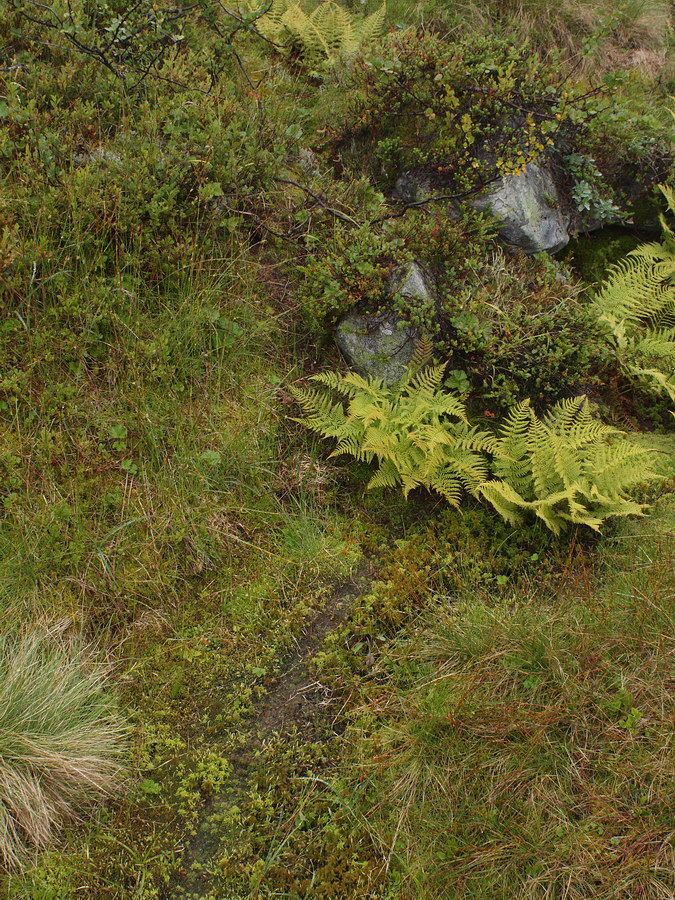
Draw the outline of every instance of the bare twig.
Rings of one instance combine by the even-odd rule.
[[[371,220],[370,225],[374,225],[387,220],[403,217],[408,210],[424,208],[430,203],[459,200],[479,193],[486,187],[500,180],[501,176],[497,175],[480,183],[479,185],[465,191],[452,194],[435,195],[424,199],[405,203],[403,209],[398,212]]]
[[[274,180],[280,183],[288,184],[296,187],[303,191],[313,198],[324,209],[335,217],[354,226],[359,227],[359,223],[351,217],[328,205],[324,199],[306,186],[292,179],[276,177]]]

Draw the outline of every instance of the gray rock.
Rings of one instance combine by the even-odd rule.
[[[351,367],[361,375],[381,378],[391,386],[403,376],[420,338],[420,330],[406,321],[393,306],[375,314],[356,309],[344,316],[337,326],[335,342]],[[423,304],[435,303],[431,280],[421,264],[413,262],[410,266],[395,271],[390,278],[388,287],[390,294],[419,299]]]
[[[401,296],[410,298],[417,297],[428,303],[433,303],[435,291],[432,285],[432,279],[423,263],[419,261],[414,261],[408,266],[403,266],[394,270],[390,276],[388,283],[388,291],[392,294],[397,294]]]
[[[319,161],[315,153],[310,148],[300,147],[297,154],[297,159],[298,165],[304,174],[309,176],[314,175],[319,175],[320,173]]]
[[[396,180],[393,192],[394,197],[406,203],[413,203],[424,198],[430,194],[430,181],[423,173],[413,172],[403,172]]]
[[[481,197],[469,201],[476,209],[487,211],[501,221],[499,232],[504,241],[512,246],[524,249],[528,253],[547,252],[554,253],[565,247],[569,240],[569,216],[563,211],[557,186],[549,169],[531,162],[522,174],[504,177],[488,192]],[[394,189],[394,196],[407,203],[413,203],[442,192],[432,187],[430,177],[422,171],[403,172],[397,180]],[[449,218],[456,218],[457,211],[452,203],[447,203],[445,208]]]
[[[569,217],[562,211],[557,187],[549,170],[531,162],[522,174],[503,177],[496,187],[484,196],[472,201],[474,208],[487,211],[500,220],[499,233],[506,242],[529,253],[545,252],[554,253],[565,247],[569,240]]]

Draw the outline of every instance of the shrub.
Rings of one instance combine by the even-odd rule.
[[[316,332],[332,324],[358,302],[376,310],[387,299],[387,280],[393,266],[410,258],[403,248],[402,239],[386,231],[380,233],[368,225],[355,229],[336,224],[331,236],[327,238],[322,252],[312,252],[302,265],[296,267],[297,274],[302,278],[298,293],[303,314],[309,327]]]
[[[19,866],[31,848],[39,851],[51,843],[59,826],[69,821],[78,821],[96,802],[117,792],[122,784],[122,759],[126,729],[106,689],[106,672],[88,650],[65,641],[61,629],[49,631],[33,630],[20,638],[5,636],[0,640],[0,857],[7,868]]]
[[[460,45],[429,33],[407,32],[393,36],[382,45],[379,56],[362,61],[355,69],[353,94],[342,123],[332,126],[337,145],[347,149],[354,137],[371,142],[376,156],[391,171],[422,166],[441,182],[462,190],[473,188],[504,175],[521,173],[528,164],[552,147],[562,126],[576,129],[571,120],[584,121],[583,111],[559,87],[559,72],[543,63],[528,49],[496,37],[468,36]]]

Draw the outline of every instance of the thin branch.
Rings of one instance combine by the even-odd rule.
[[[502,176],[498,175],[490,179],[484,181],[475,187],[459,193],[432,196],[422,200],[405,203],[404,207],[401,211],[371,220],[370,225],[374,225],[387,220],[403,217],[409,209],[424,209],[430,203],[459,200],[481,192],[486,187],[500,180]]]
[[[280,183],[288,184],[299,188],[310,196],[324,209],[337,218],[354,226],[359,227],[359,223],[349,216],[328,205],[324,199],[309,188],[292,179],[276,177],[274,180]]]
[[[244,29],[249,31],[268,43],[276,49],[281,49],[281,45],[276,43],[258,31],[252,23],[248,22],[224,6],[222,0],[217,0],[218,4],[224,13],[232,18],[240,24],[240,29]],[[269,3],[266,9],[262,10],[253,20],[256,21],[264,16],[271,8],[272,4]]]

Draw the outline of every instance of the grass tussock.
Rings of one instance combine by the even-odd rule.
[[[52,843],[60,826],[67,822],[78,821],[101,799],[118,793],[123,781],[122,755],[124,750],[126,729],[106,689],[106,672],[90,651],[65,640],[62,629],[47,631],[34,629],[21,637],[4,636],[0,642],[0,860],[6,868],[18,867],[34,849],[42,849]]]
[[[664,533],[647,541],[626,534],[617,541],[604,587],[581,568],[567,579],[554,606],[536,597],[512,596],[505,608],[470,599],[436,617],[422,635],[416,659],[411,663],[409,644],[398,661],[405,689],[392,695],[382,726],[369,738],[365,765],[370,787],[369,820],[406,886],[403,897],[584,900],[588,898],[666,900],[674,891],[672,713],[671,670],[674,603],[672,546]]]
[[[542,0],[493,0],[487,3],[467,2],[440,6],[418,3],[414,8],[421,21],[440,18],[461,31],[465,29],[487,32],[498,28],[531,42],[540,50],[554,48],[564,51],[570,58],[578,59],[585,74],[600,74],[620,69],[637,69],[643,76],[655,78],[669,72],[672,77],[673,9],[668,0],[568,0],[555,4]]]

